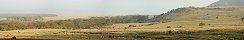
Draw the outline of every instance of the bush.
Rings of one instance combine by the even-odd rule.
[[[171,26],[167,26],[167,28],[171,28]]]
[[[199,26],[203,26],[207,24],[201,22],[200,24],[199,22]]]
[[[128,27],[133,27],[133,25],[129,25]]]
[[[178,28],[183,28],[183,26],[179,26]]]

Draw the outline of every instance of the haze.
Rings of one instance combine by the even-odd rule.
[[[3,14],[9,13],[16,14],[22,14],[26,13],[41,14],[43,13],[48,14],[56,14],[66,16],[74,15],[77,16],[106,16],[123,15],[133,15],[137,14],[144,15],[154,15],[161,14],[170,10],[181,7],[186,7],[190,6],[203,7],[208,5],[214,2],[219,1],[217,0],[0,0],[0,13]]]

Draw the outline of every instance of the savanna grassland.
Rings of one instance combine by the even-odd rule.
[[[244,34],[244,19],[243,8],[202,8],[188,7],[186,8],[179,8],[160,15],[139,15],[117,16],[96,17],[84,18],[73,19],[61,20],[56,20],[42,21],[38,20],[32,21],[19,21],[20,20],[18,19],[23,20],[27,19],[23,17],[14,18],[18,20],[18,21],[12,20],[10,21],[8,20],[4,20],[0,21],[0,27],[2,31],[0,31],[0,37],[3,39],[11,39],[11,37],[17,37],[17,39],[23,39],[48,40],[243,40]]]

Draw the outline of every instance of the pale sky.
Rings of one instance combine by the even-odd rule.
[[[51,14],[68,15],[85,16],[102,16],[119,15],[133,15],[137,14],[144,15],[154,15],[161,14],[170,10],[175,9],[181,7],[186,7],[190,6],[203,7],[209,5],[214,2],[219,1],[217,0],[0,0],[0,13],[20,13],[18,14],[25,13],[42,13]]]

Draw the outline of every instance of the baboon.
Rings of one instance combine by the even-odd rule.
[[[182,32],[180,32],[180,34],[185,34]]]
[[[114,36],[109,36],[109,38],[114,38]]]
[[[146,37],[141,37],[144,38]]]
[[[169,32],[168,30],[168,34],[172,34],[172,33],[171,29]]]
[[[177,34],[180,34],[179,31],[176,31]]]
[[[12,39],[16,39],[15,35],[13,38],[12,36]]]
[[[241,21],[244,21],[244,18],[241,18]]]
[[[184,34],[183,31],[177,31],[178,34]]]
[[[192,32],[189,32],[189,34],[192,34]]]
[[[109,36],[110,39],[112,36]]]

